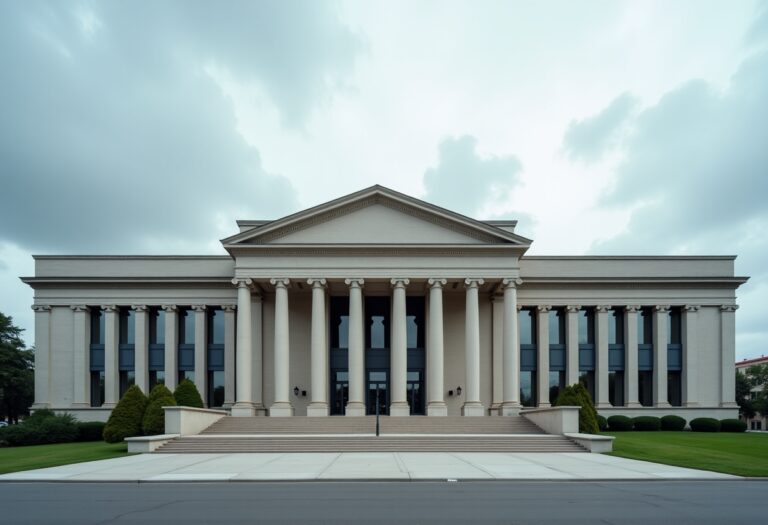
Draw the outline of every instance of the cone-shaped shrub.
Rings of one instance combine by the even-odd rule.
[[[555,403],[555,406],[580,406],[579,417],[579,431],[583,433],[595,434],[599,433],[599,429],[597,419],[597,414],[588,391],[580,382],[575,384],[568,386],[562,390]]]
[[[178,406],[185,406],[190,407],[203,408],[203,401],[194,383],[188,379],[185,379],[179,383],[173,394],[174,397]]]
[[[147,398],[137,385],[132,385],[114,408],[104,428],[103,436],[105,441],[111,443],[117,443],[122,441],[127,437],[138,436],[142,435],[142,420],[147,404]]]
[[[666,415],[661,418],[661,429],[667,431],[680,431],[684,430],[687,421],[683,418],[675,415]]]
[[[144,416],[142,426],[144,435],[157,435],[165,433],[165,415],[162,407],[176,405],[175,398],[169,389],[163,384],[158,384],[151,390],[148,400],[148,404]]]

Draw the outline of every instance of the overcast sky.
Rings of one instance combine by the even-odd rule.
[[[33,343],[32,291],[17,279],[34,273],[32,254],[223,254],[218,239],[236,232],[235,218],[273,219],[377,183],[481,219],[519,218],[519,233],[535,240],[530,254],[737,254],[736,273],[752,279],[738,291],[737,358],[768,354],[768,4],[757,1],[694,1],[387,2],[22,1],[0,0],[0,311],[13,316]]]

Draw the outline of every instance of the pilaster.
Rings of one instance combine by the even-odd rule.
[[[549,399],[549,313],[552,307],[548,305],[542,305],[537,307],[537,395],[537,407],[547,407],[551,406]]]

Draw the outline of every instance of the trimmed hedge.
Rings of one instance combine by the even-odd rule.
[[[95,421],[79,422],[76,423],[78,430],[78,434],[77,441],[101,441],[103,438],[103,432],[106,425],[104,422]]]
[[[79,432],[75,418],[69,414],[56,415],[51,410],[39,410],[36,414],[25,419],[22,423],[0,428],[0,446],[21,446],[70,442],[78,440]]]
[[[583,433],[594,434],[600,433],[597,420],[597,414],[588,391],[580,382],[575,384],[565,387],[556,400],[555,406],[580,406],[579,415],[579,432]]]
[[[109,443],[118,443],[123,441],[127,437],[138,436],[142,435],[142,420],[147,404],[147,398],[137,385],[132,385],[128,389],[123,397],[114,408],[105,426],[103,433],[104,440]]]
[[[179,383],[174,392],[173,395],[178,406],[185,406],[190,407],[203,408],[203,401],[194,383],[188,379],[185,379]]]
[[[661,430],[670,431],[683,431],[687,422],[684,418],[674,415],[666,415],[661,418]]]
[[[747,424],[739,419],[724,419],[720,420],[721,428],[720,427],[721,432],[745,432],[747,429]]]
[[[148,403],[142,421],[142,427],[144,435],[157,435],[165,433],[165,415],[162,407],[167,406],[173,406],[177,404],[173,395],[169,389],[163,384],[157,384],[151,391],[148,399]]]
[[[609,429],[612,431],[628,431],[632,430],[633,423],[631,418],[621,415],[614,415],[607,418],[607,420]]]
[[[598,414],[597,419],[598,427],[601,433],[607,430],[608,430],[608,424],[607,419],[603,416]]]
[[[689,424],[692,431],[697,432],[716,432],[720,431],[721,425],[720,421],[716,419],[712,418],[696,418],[691,420]]]
[[[660,418],[652,416],[639,416],[632,419],[633,426],[634,430],[639,431],[657,431],[661,428],[661,423]]]

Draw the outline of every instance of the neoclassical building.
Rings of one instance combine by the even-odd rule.
[[[525,256],[532,241],[515,233],[516,221],[478,221],[378,185],[277,220],[238,220],[240,232],[221,241],[227,256],[35,256],[35,276],[21,279],[35,291],[35,408],[50,407],[87,419],[104,419],[129,385],[136,383],[146,392],[159,381],[172,388],[184,377],[193,380],[209,407],[223,407],[240,416],[358,416],[372,413],[435,416],[454,415],[479,416],[517,414],[525,406],[548,406],[565,385],[584,382],[601,414],[736,417],[734,383],[736,290],[747,278],[734,276],[734,256]]]

